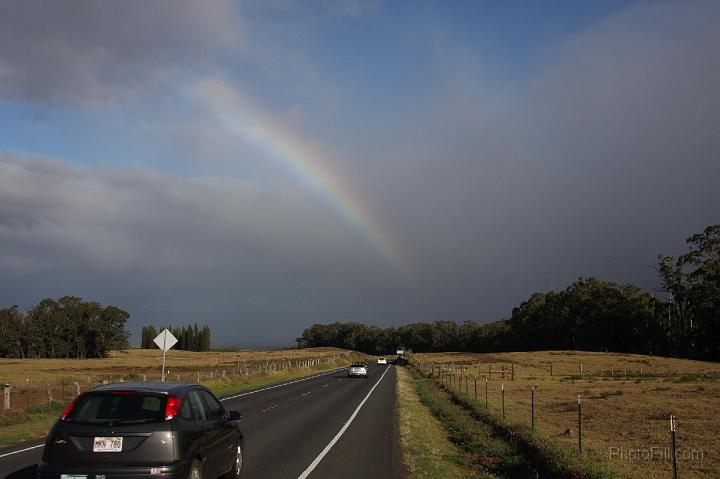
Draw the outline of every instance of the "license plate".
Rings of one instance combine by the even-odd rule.
[[[86,475],[74,474],[61,474],[60,477],[60,479],[87,479],[88,476]]]
[[[123,437],[95,437],[93,445],[93,452],[121,452],[122,450]]]

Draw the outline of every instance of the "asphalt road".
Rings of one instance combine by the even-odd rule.
[[[370,365],[368,379],[348,378],[344,370],[318,376],[308,379],[224,399],[223,404],[227,410],[239,410],[243,415],[240,425],[246,440],[244,479],[392,479],[404,477],[400,451],[396,417],[396,375],[394,366]],[[36,465],[42,456],[42,446],[37,447],[38,442],[0,450],[0,477],[8,479],[34,479]]]

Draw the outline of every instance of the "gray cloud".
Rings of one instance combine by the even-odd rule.
[[[0,2],[0,94],[22,96],[36,100],[104,100],[121,98],[131,95],[139,89],[148,89],[159,95],[178,71],[208,68],[218,51],[240,48],[242,41],[240,22],[236,9],[229,0],[213,0],[209,3],[189,0],[165,1],[96,2],[91,0],[73,0],[58,2],[29,0],[20,2]]]

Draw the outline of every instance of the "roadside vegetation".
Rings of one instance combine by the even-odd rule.
[[[544,351],[483,354],[445,353],[415,354],[413,359],[459,398],[485,413],[485,378],[488,377],[488,414],[502,418],[502,386],[504,386],[506,424],[521,431],[531,425],[531,388],[535,386],[535,423],[539,437],[548,438],[577,455],[578,441],[578,394],[582,401],[582,434],[583,456],[625,478],[671,477],[669,417],[677,416],[678,477],[697,479],[720,477],[720,462],[717,457],[720,446],[720,415],[720,364],[653,356],[572,351]],[[652,449],[656,453],[654,459],[646,456]],[[475,380],[478,386],[478,399],[475,401]]]
[[[404,368],[396,368],[398,379],[397,385],[399,424],[401,445],[403,453],[403,461],[408,471],[408,479],[465,479],[473,477],[487,477],[476,473],[472,468],[468,467],[466,458],[460,449],[450,441],[448,434],[441,424],[420,401],[417,390],[419,379]]]

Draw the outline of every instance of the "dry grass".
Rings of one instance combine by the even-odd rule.
[[[474,396],[474,376],[478,377],[478,397],[482,401],[485,395],[485,377],[488,373],[488,366],[497,371],[504,365],[514,365],[515,381],[507,372],[504,381],[499,373],[493,373],[489,385],[489,405],[496,413],[501,410],[501,383],[505,384],[506,415],[510,422],[530,423],[530,388],[536,386],[536,425],[540,433],[565,443],[570,447],[577,447],[577,394],[581,395],[583,403],[583,446],[585,453],[603,465],[628,478],[670,477],[671,465],[664,448],[670,445],[669,418],[671,414],[678,416],[679,477],[690,478],[720,478],[720,413],[720,364],[686,360],[634,355],[564,351],[540,352],[487,354],[417,354],[416,359],[443,364],[445,368],[460,371],[463,367],[470,378],[469,393]],[[655,459],[637,458],[637,450],[656,453]],[[695,457],[682,456],[693,451],[697,451]],[[580,362],[583,366],[583,376],[579,374]],[[554,376],[549,376],[551,362]],[[621,457],[612,453],[622,451]]]
[[[159,379],[162,363],[162,354],[160,350],[131,349],[126,351],[111,351],[109,358],[80,360],[70,359],[0,359],[0,383],[23,384],[29,378],[31,383],[43,385],[56,382],[62,377],[69,383],[76,381],[83,383],[97,383],[107,380],[138,378],[144,373],[149,379]],[[246,366],[287,360],[296,361],[305,359],[325,357],[330,358],[348,354],[344,350],[333,348],[309,348],[298,350],[294,349],[265,351],[261,350],[252,350],[237,352],[195,352],[176,350],[169,350],[166,357],[166,368],[170,370],[170,379],[175,379],[176,374],[187,377],[196,372],[216,372]]]

